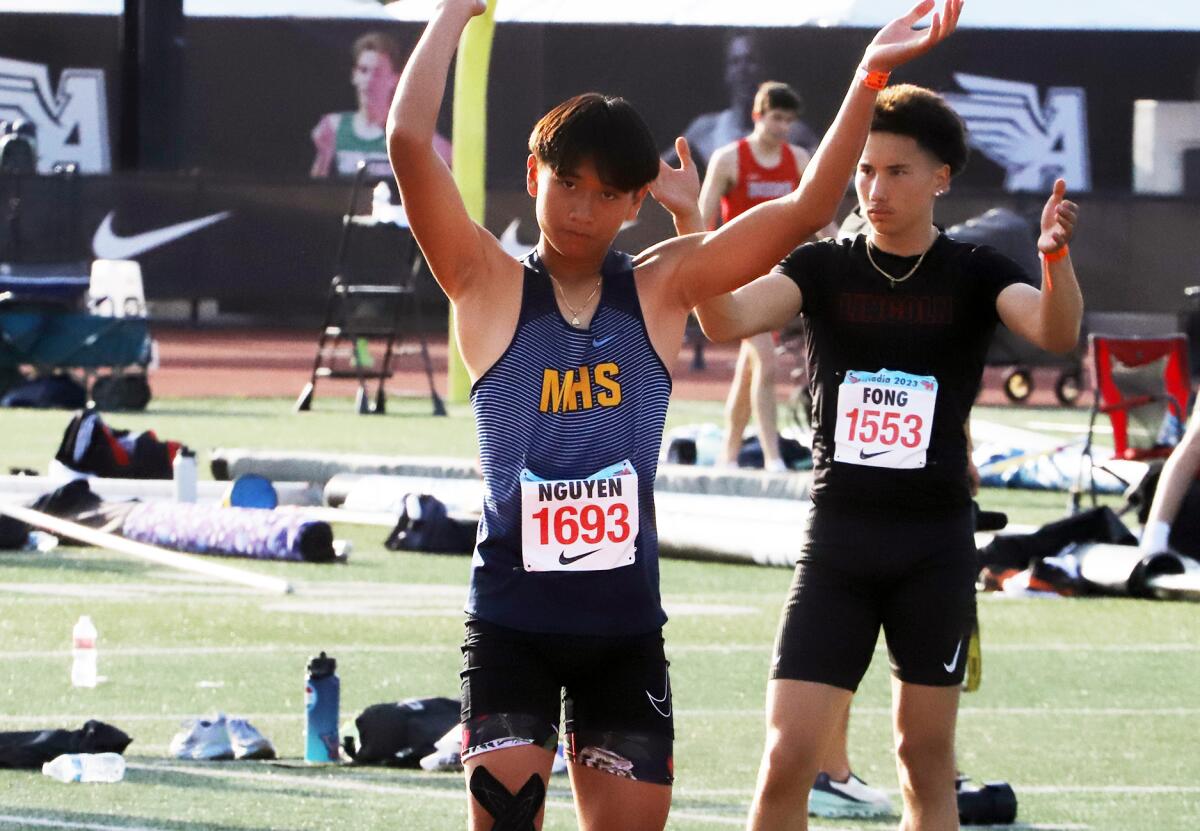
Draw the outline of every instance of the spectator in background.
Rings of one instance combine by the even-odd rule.
[[[694,159],[702,177],[713,153],[719,148],[751,133],[754,126],[751,116],[752,105],[759,85],[767,80],[761,56],[758,33],[754,30],[734,30],[726,36],[724,78],[729,97],[728,106],[724,109],[699,115],[688,124],[683,133],[689,144]],[[819,138],[807,124],[797,118],[788,137],[790,143],[800,146],[811,152],[816,146]]]
[[[353,176],[360,161],[387,161],[385,138],[385,122],[406,56],[397,40],[384,32],[372,31],[361,36],[353,43],[352,52],[354,64],[350,80],[356,92],[358,108],[355,112],[335,112],[324,115],[311,133],[316,152],[310,173],[312,178],[324,178],[331,175]],[[450,164],[450,142],[435,132],[434,147],[440,157]]]
[[[1145,554],[1153,554],[1172,549],[1195,558],[1200,558],[1200,487],[1196,482],[1200,467],[1200,407],[1194,407],[1185,434],[1168,459],[1162,470],[1141,538],[1140,547]]]

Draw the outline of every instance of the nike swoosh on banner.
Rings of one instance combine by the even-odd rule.
[[[582,554],[571,557],[567,557],[564,552],[560,553],[559,562],[563,565],[568,565],[595,553],[601,549],[594,549],[594,550],[586,552]]]
[[[95,232],[92,243],[94,256],[101,259],[132,259],[141,254],[181,238],[222,220],[231,215],[230,210],[129,236],[119,236],[111,228],[116,211],[110,211]]]
[[[943,665],[947,673],[953,673],[957,665],[961,651],[962,641],[960,640],[950,663],[944,663]]]

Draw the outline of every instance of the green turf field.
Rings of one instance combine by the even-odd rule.
[[[238,564],[293,580],[297,594],[279,598],[207,583],[89,549],[0,556],[0,730],[79,726],[87,718],[103,718],[133,735],[126,781],[115,785],[61,785],[35,772],[0,771],[0,828],[149,829],[458,829],[466,816],[459,776],[397,770],[308,767],[301,764],[304,668],[307,657],[323,648],[338,658],[344,721],[372,703],[455,693],[467,558],[387,553],[381,529],[337,529],[355,544],[349,565]],[[959,733],[960,766],[973,777],[1013,782],[1025,827],[1141,830],[1200,829],[1200,612],[1195,605],[1115,600],[1025,600],[980,599],[985,662],[983,690],[964,698]],[[673,829],[739,828],[750,798],[762,739],[762,703],[770,645],[789,576],[787,570],[667,560],[662,570],[677,731]],[[406,404],[384,419],[357,417],[329,402],[314,415],[290,416],[285,402],[167,402],[138,417],[113,415],[115,426],[154,429],[203,449],[219,445],[470,455],[474,444],[465,412],[440,422],[415,415],[424,405]],[[167,758],[167,744],[183,718],[218,711],[247,717],[273,740],[285,758],[282,763],[184,763]],[[851,754],[862,777],[894,792],[897,782],[891,761],[886,656],[881,651],[857,698],[851,729]],[[59,439],[65,415],[0,411],[4,465],[43,468]],[[70,627],[83,612],[92,615],[100,632],[100,673],[109,679],[94,690],[75,690],[68,683]],[[983,506],[1011,510],[1021,522],[1061,517],[1065,495],[984,492]],[[546,829],[575,828],[566,779],[552,781]],[[674,424],[716,417],[718,406],[682,404],[671,410]],[[882,829],[895,822],[818,821],[814,828]],[[986,416],[1027,424],[1030,411],[989,411]],[[1081,414],[1036,411],[1037,419],[1079,422]]]

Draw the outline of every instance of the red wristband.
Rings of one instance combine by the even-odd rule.
[[[1069,246],[1066,245],[1054,252],[1048,253],[1042,252],[1042,256],[1046,262],[1056,262],[1065,258],[1069,255]]]
[[[860,66],[858,76],[864,86],[875,91],[880,91],[886,88],[891,74],[888,72],[868,70],[866,67]]]

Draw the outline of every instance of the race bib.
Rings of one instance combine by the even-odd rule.
[[[635,563],[635,541],[639,531],[638,492],[638,477],[631,463],[625,461],[599,471],[586,479],[542,480],[526,469],[520,475],[522,498],[522,552],[525,571],[593,571],[614,569]]]
[[[847,371],[838,391],[835,461],[852,464],[899,469],[924,468],[929,445],[938,385],[937,378],[930,376],[919,376],[883,369],[877,372]]]

